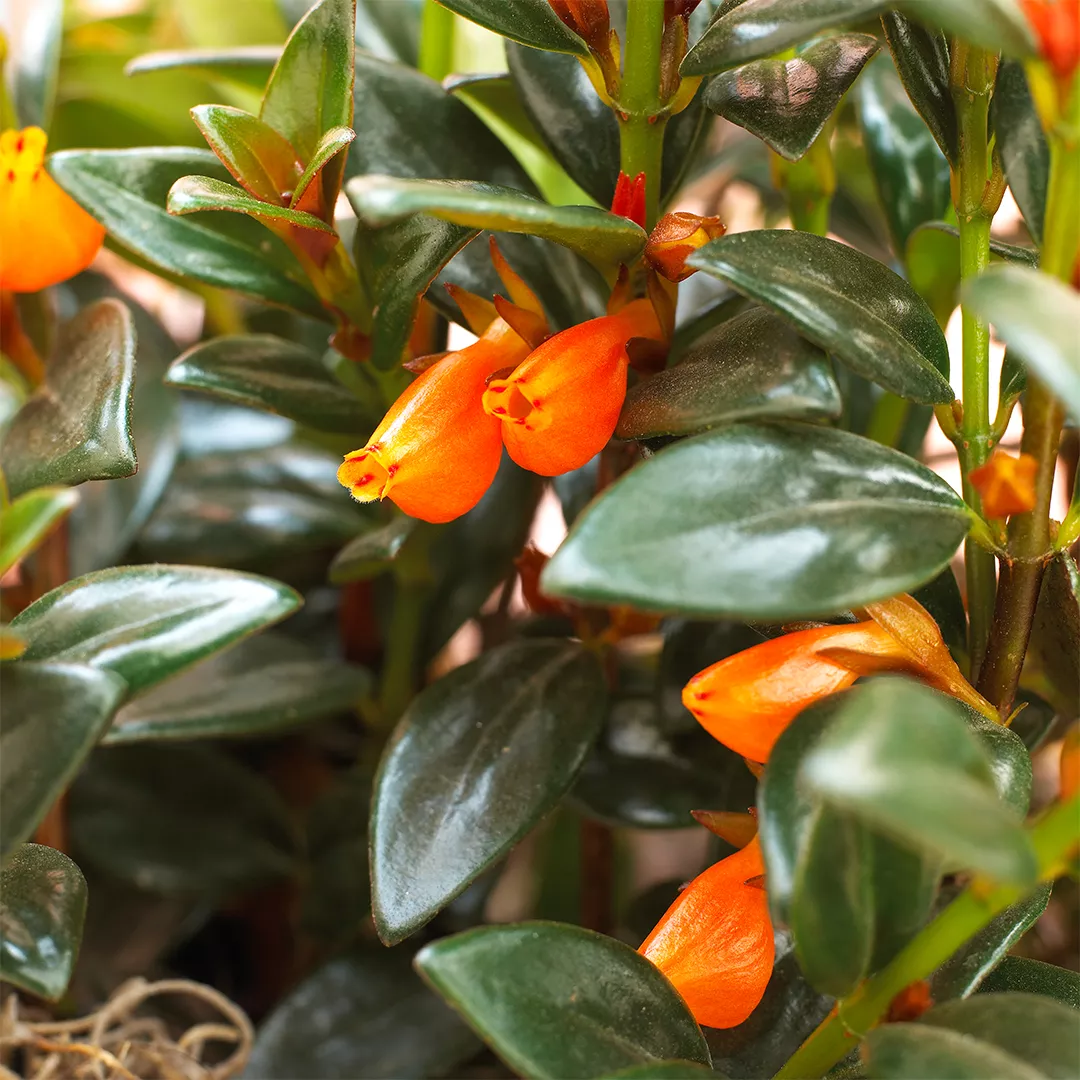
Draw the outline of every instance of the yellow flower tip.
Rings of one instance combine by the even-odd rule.
[[[984,465],[970,473],[969,477],[975,489],[981,497],[984,514],[990,519],[999,519],[1032,510],[1035,506],[1036,494],[1035,487],[1038,463],[1032,455],[1022,453],[1016,458],[998,449]]]
[[[386,468],[378,458],[379,447],[375,443],[346,455],[337,473],[337,479],[350,493],[357,502],[369,502],[382,499],[387,495],[396,467],[392,465]]]
[[[57,185],[44,168],[47,135],[39,126],[20,130],[8,129],[0,135],[0,289],[18,292],[34,292],[68,279],[87,267],[101,246],[106,231]]]

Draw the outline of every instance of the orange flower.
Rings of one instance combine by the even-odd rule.
[[[693,267],[686,267],[685,261],[691,254],[712,240],[724,235],[725,227],[717,217],[705,217],[685,212],[675,212],[664,215],[657,224],[648,238],[645,249],[645,260],[659,273],[670,281],[681,282],[697,271]]]
[[[1021,6],[1028,21],[1035,33],[1041,53],[1049,63],[1060,80],[1069,80],[1080,64],[1080,2],[1076,0],[1021,0]]]
[[[1060,761],[1060,796],[1063,801],[1075,797],[1080,791],[1080,726],[1074,725],[1067,733],[1063,742]]]
[[[1035,486],[1038,464],[1035,457],[1022,453],[1016,458],[997,449],[985,464],[969,473],[969,479],[981,497],[984,514],[989,518],[1005,518],[1013,514],[1027,512],[1034,508],[1036,500]]]
[[[508,377],[491,379],[483,396],[484,412],[503,421],[503,440],[512,458],[523,467],[545,476],[557,475],[584,465],[607,444],[614,431],[626,392],[629,340],[638,336],[662,341],[662,334],[649,300],[635,300],[618,312],[574,326],[544,341]]]
[[[61,189],[45,170],[43,162],[48,138],[40,127],[29,127],[21,131],[7,130],[0,135],[0,289],[22,292],[33,292],[66,280],[86,268],[102,245],[106,231]]]
[[[638,950],[670,979],[700,1024],[715,1028],[731,1028],[747,1019],[762,998],[772,972],[774,957],[774,939],[762,877],[765,872],[757,837],[742,850],[722,860],[694,879],[680,894]]]
[[[500,423],[484,412],[482,400],[486,380],[498,370],[517,365],[528,354],[528,345],[500,318],[496,318],[473,345],[440,359],[416,378],[397,399],[365,447],[347,455],[338,472],[338,479],[359,502],[389,497],[404,513],[431,522],[445,522],[460,516],[475,506],[492,482],[499,465],[502,447]]]

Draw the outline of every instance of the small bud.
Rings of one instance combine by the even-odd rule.
[[[604,53],[608,48],[609,42],[610,24],[607,0],[549,0],[549,4],[561,21],[585,41],[592,51]]]
[[[626,173],[620,171],[611,207],[611,213],[628,218],[645,229],[646,211],[646,173],[640,172],[632,181]]]
[[[692,253],[711,241],[724,235],[725,227],[717,217],[706,217],[684,212],[673,212],[665,215],[657,224],[650,235],[645,248],[645,258],[648,264],[670,281],[677,282],[684,280],[697,271],[685,265],[686,260]]]
[[[929,983],[924,980],[919,980],[906,987],[897,994],[890,1004],[886,1019],[887,1023],[910,1022],[917,1020],[933,1006]]]
[[[1022,453],[1016,458],[998,449],[984,465],[969,474],[969,479],[982,500],[983,513],[990,519],[999,519],[1032,510],[1036,501],[1035,482],[1039,464],[1033,456]]]

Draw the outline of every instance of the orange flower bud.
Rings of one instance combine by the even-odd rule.
[[[503,439],[512,458],[523,467],[542,475],[554,476],[582,466],[598,453],[612,437],[625,396],[628,364],[627,343],[633,337],[660,338],[661,332],[650,302],[641,300],[632,302],[616,314],[600,317],[567,329],[539,345],[508,377],[491,379],[483,396],[483,411],[502,421]]]
[[[607,0],[549,0],[549,4],[561,21],[583,39],[593,50],[602,52],[608,48],[610,25],[608,5]]]
[[[972,471],[968,476],[981,498],[984,514],[989,518],[1005,518],[1013,514],[1027,512],[1034,508],[1036,499],[1035,486],[1038,464],[1035,457],[1022,453],[1016,458],[997,449],[984,465]]]
[[[638,173],[633,180],[625,173],[620,171],[611,207],[611,213],[629,218],[644,229],[646,221],[646,176],[644,172]]]
[[[1063,742],[1060,761],[1060,798],[1064,801],[1072,798],[1080,793],[1080,726],[1074,725],[1066,734]]]
[[[677,282],[684,280],[697,271],[693,268],[685,266],[685,261],[692,253],[711,241],[724,235],[725,227],[717,217],[705,217],[685,212],[672,212],[662,217],[649,236],[645,249],[645,258],[649,265],[670,281]]]
[[[528,354],[528,346],[505,322],[496,318],[477,342],[458,352],[448,354],[419,375],[397,399],[365,447],[347,455],[337,474],[339,482],[360,502],[389,497],[404,513],[431,522],[447,522],[467,512],[480,500],[494,478],[502,454],[501,425],[485,413],[482,403],[485,382],[495,371],[517,365]]]
[[[22,292],[33,292],[64,281],[86,268],[102,245],[106,230],[57,185],[43,167],[47,136],[40,127],[29,127],[21,131],[5,130],[0,139],[0,289]]]
[[[765,890],[760,886],[764,868],[759,845],[756,837],[742,850],[722,860],[694,879],[680,894],[638,950],[669,978],[701,1026],[730,1029],[747,1019],[762,998],[772,973],[774,957],[774,939]]]
[[[1076,0],[1021,0],[1021,7],[1037,38],[1041,54],[1049,63],[1060,80],[1069,80],[1080,64],[1080,2]]]

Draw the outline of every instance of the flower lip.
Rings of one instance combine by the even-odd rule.
[[[390,489],[397,466],[393,465],[385,466],[380,459],[381,447],[375,442],[346,456],[337,473],[337,480],[349,490],[351,497],[360,502],[369,502],[385,498]]]
[[[505,422],[521,425],[530,431],[540,431],[550,426],[552,419],[550,413],[544,410],[540,399],[528,396],[526,381],[516,381],[511,377],[502,379],[492,379],[485,390],[482,401],[485,412]]]

